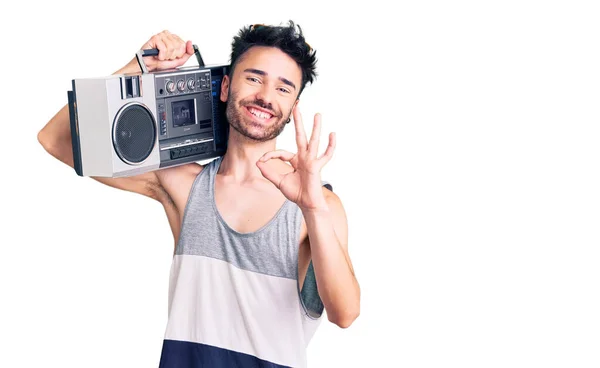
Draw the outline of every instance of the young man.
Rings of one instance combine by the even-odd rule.
[[[325,154],[317,155],[322,118],[316,114],[311,137],[307,139],[298,107],[299,97],[306,84],[315,78],[315,53],[305,41],[300,28],[291,21],[288,26],[254,26],[242,28],[232,42],[231,73],[223,79],[220,98],[227,103],[226,113],[230,128],[226,154],[203,166],[191,163],[124,178],[93,178],[113,187],[145,195],[158,201],[164,206],[174,236],[175,250],[171,271],[169,295],[169,315],[159,367],[306,367],[306,347],[321,320],[324,308],[330,321],[343,328],[350,326],[360,313],[360,290],[347,249],[347,222],[341,201],[321,180],[320,171],[333,155],[336,137],[331,133]],[[165,31],[152,37],[142,48],[158,48],[159,56],[145,58],[150,71],[182,66],[193,53],[192,43]],[[68,110],[65,105],[40,132],[38,138],[49,154],[73,167]],[[277,137],[293,116],[298,153],[275,150]],[[115,74],[136,72],[140,69],[135,58]]]

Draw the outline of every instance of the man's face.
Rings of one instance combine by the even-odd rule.
[[[254,46],[247,51],[238,62],[230,82],[226,76],[223,82],[220,96],[222,101],[227,101],[226,115],[230,124],[236,131],[252,140],[261,142],[276,138],[282,131],[289,117],[296,102],[302,78],[301,69],[293,59],[277,48],[258,46]]]

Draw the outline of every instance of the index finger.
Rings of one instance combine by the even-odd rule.
[[[296,104],[293,109],[294,122],[296,134],[296,138],[298,149],[303,151],[307,149],[307,144],[306,135],[303,124],[301,115],[299,111],[298,104]]]
[[[157,57],[160,61],[166,60],[168,55],[167,56],[168,51],[167,47],[163,40],[159,37],[155,37],[157,38],[154,41],[155,46],[159,51],[159,53]]]

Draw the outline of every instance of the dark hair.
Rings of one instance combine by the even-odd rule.
[[[245,52],[254,46],[265,46],[276,47],[288,55],[297,62],[302,71],[302,82],[298,96],[299,96],[309,81],[312,84],[317,75],[316,70],[316,52],[306,43],[300,26],[295,24],[290,20],[288,26],[278,26],[254,25],[243,27],[233,39],[231,55],[231,66],[229,76],[230,78],[233,74],[235,67]]]

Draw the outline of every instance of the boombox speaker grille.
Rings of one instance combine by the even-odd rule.
[[[156,125],[153,117],[151,113],[146,107],[139,104],[130,104],[123,107],[117,115],[115,119],[113,131],[113,139],[114,147],[117,153],[122,160],[130,164],[137,164],[143,162],[151,153],[154,147],[156,136]]]

